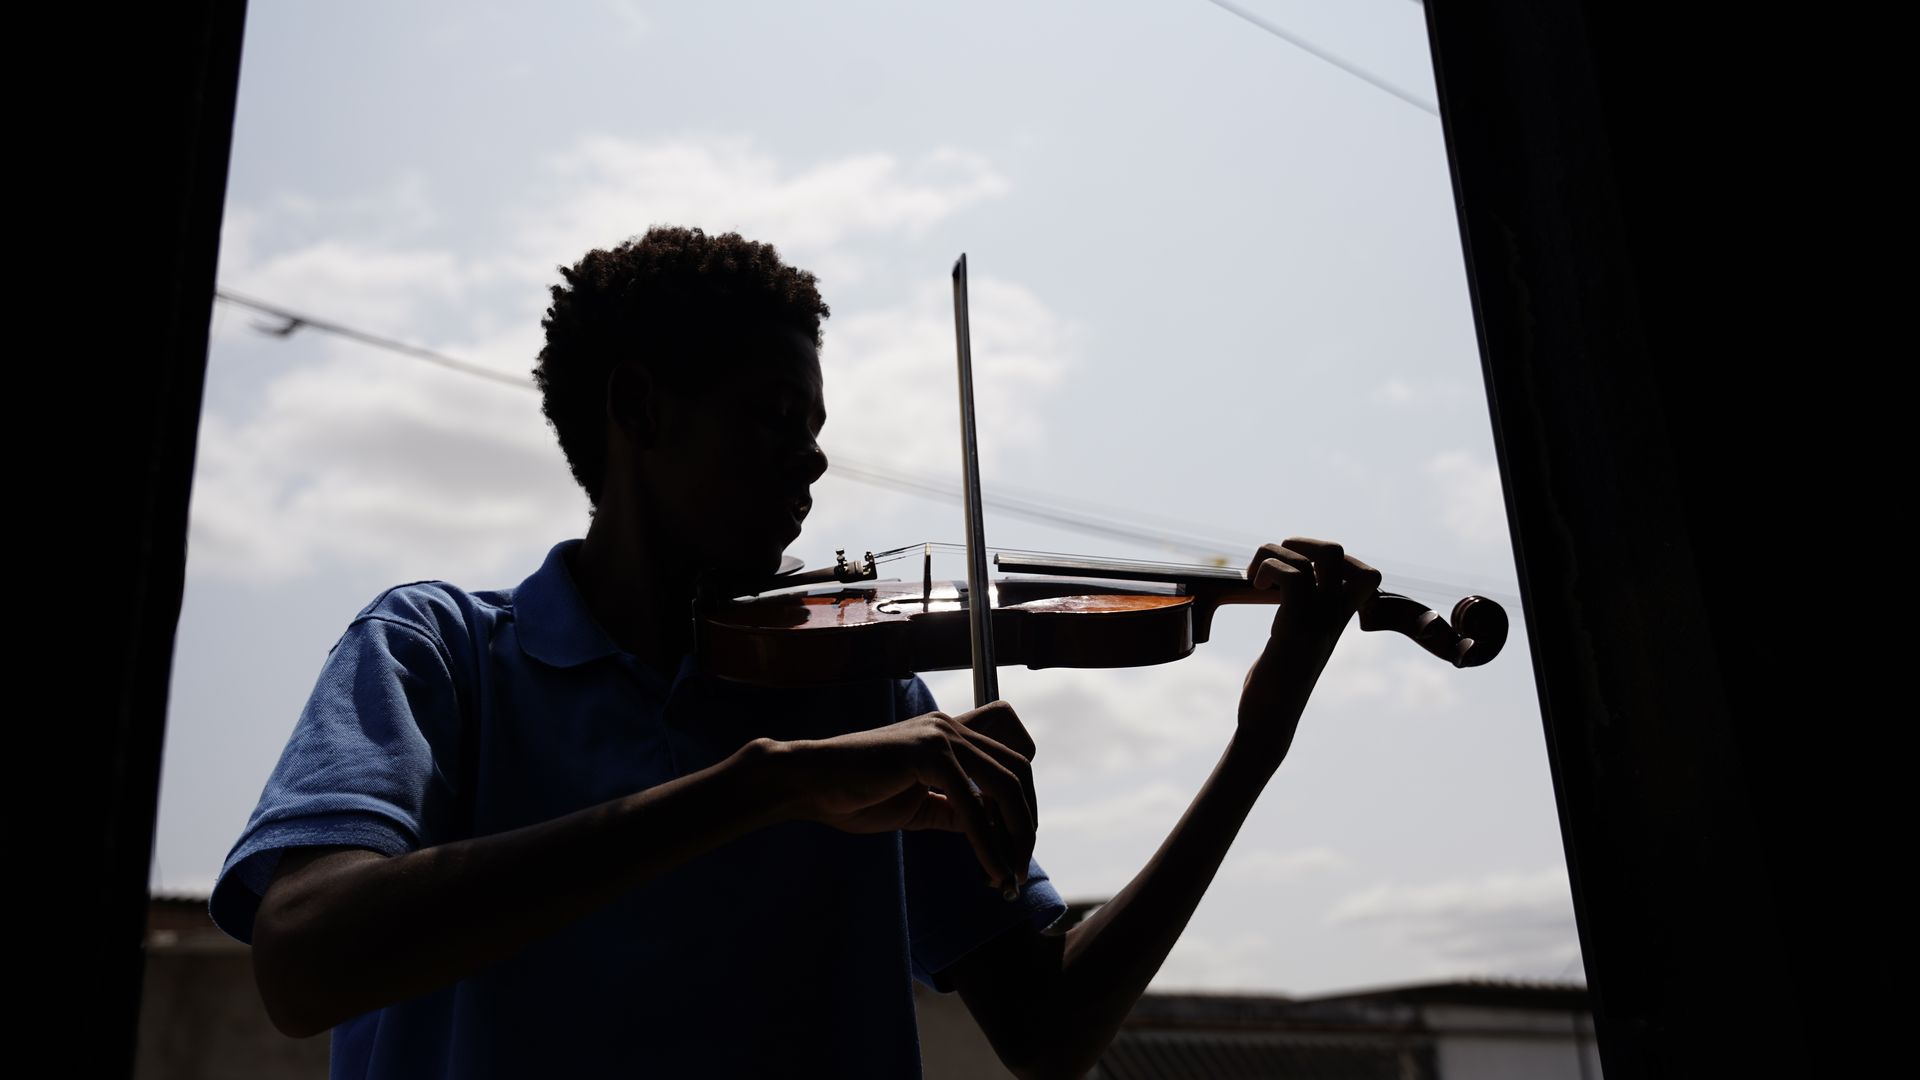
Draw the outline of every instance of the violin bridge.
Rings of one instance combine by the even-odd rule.
[[[836,549],[836,564],[832,572],[833,578],[842,583],[849,583],[872,580],[878,577],[875,556],[871,551],[866,552],[863,559],[856,566],[846,558],[845,549]]]

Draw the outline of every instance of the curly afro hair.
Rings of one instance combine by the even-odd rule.
[[[771,245],[751,241],[734,232],[711,236],[696,228],[658,226],[609,250],[592,250],[573,267],[559,267],[564,283],[551,287],[552,302],[542,322],[546,341],[532,375],[543,395],[543,412],[554,429],[571,470],[597,509],[604,479],[606,385],[616,363],[638,360],[661,382],[681,390],[701,388],[717,375],[715,359],[743,340],[771,329],[793,329],[821,345],[820,324],[831,313],[817,290],[815,275],[783,263]]]

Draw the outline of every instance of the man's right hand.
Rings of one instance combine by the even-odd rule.
[[[850,832],[937,829],[964,833],[994,888],[1024,885],[1038,825],[1030,763],[1036,746],[1010,705],[997,701],[957,716],[934,712],[888,726],[821,740],[805,740],[777,744],[784,766],[779,771],[792,796],[792,815]]]

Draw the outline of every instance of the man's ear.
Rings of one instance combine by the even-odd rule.
[[[654,445],[658,435],[659,400],[651,373],[638,363],[616,364],[609,374],[606,387],[606,419],[624,432],[629,440],[642,447]]]

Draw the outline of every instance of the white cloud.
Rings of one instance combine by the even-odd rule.
[[[1252,884],[1269,885],[1292,881],[1311,875],[1346,868],[1350,861],[1333,850],[1321,846],[1284,852],[1267,850],[1237,851],[1230,853],[1220,875],[1224,879]]]
[[[650,37],[654,30],[653,19],[638,0],[605,0],[603,5],[614,23],[628,40],[637,41]]]
[[[793,169],[742,140],[684,139],[651,142],[593,137],[548,163],[544,190],[497,241],[469,245],[494,254],[469,257],[417,241],[394,242],[433,201],[417,177],[403,176],[376,194],[324,204],[295,194],[229,210],[222,246],[221,284],[286,308],[433,349],[524,378],[540,346],[539,307],[552,266],[661,221],[696,223],[776,240],[784,256],[802,266],[877,266],[886,245],[1008,189],[985,158],[949,147],[907,163],[886,154],[853,154]],[[532,393],[490,384],[353,343],[298,331],[304,365],[272,381],[241,416],[210,406],[203,418],[193,507],[191,572],[253,583],[299,576],[328,560],[387,568],[416,565],[457,581],[456,571],[487,581],[512,569],[505,561],[585,522],[585,505]],[[900,469],[952,473],[952,312],[942,275],[895,306],[841,311],[828,325],[829,443]],[[1037,446],[1045,397],[1072,361],[1074,332],[1033,293],[1013,282],[982,277],[973,282],[976,355],[987,460]],[[274,320],[223,307],[216,350]]]
[[[1395,378],[1389,380],[1376,390],[1375,399],[1388,404],[1398,405],[1412,402],[1416,396],[1414,389],[1406,380]]]
[[[1044,828],[1052,832],[1075,832],[1113,835],[1162,834],[1170,830],[1196,793],[1182,790],[1169,783],[1156,781],[1109,798],[1065,808],[1048,810],[1043,817]]]
[[[450,580],[496,581],[517,553],[553,542],[555,521],[584,521],[584,502],[539,416],[537,396],[338,344],[326,360],[276,379],[255,411],[236,420],[209,412],[201,423],[192,512],[191,567],[194,573],[247,582],[280,580],[309,573],[323,560],[387,567],[415,566]]]
[[[1484,409],[1477,385],[1462,380],[1428,376],[1414,379],[1393,375],[1374,388],[1372,398],[1375,403],[1403,412],[1416,407],[1424,410],[1464,408]]]
[[[452,252],[425,248],[399,249],[357,241],[326,239],[312,244],[277,252],[252,263],[222,270],[222,286],[305,314],[369,330],[417,325],[428,303],[448,303],[465,298],[471,272]]]
[[[1216,656],[1198,652],[1172,664],[1140,668],[1031,670],[1009,667],[1000,669],[1000,687],[1003,698],[1015,704],[1040,749],[1036,762],[1055,781],[1070,781],[1083,774],[1108,774],[1145,766],[1160,766],[1189,755],[1217,756],[1226,746],[1236,723],[1237,700],[1245,671]],[[939,701],[970,701],[968,672],[944,672],[926,676]],[[1050,815],[1050,827],[1063,819]],[[1121,799],[1140,799],[1139,791]]]
[[[1555,866],[1531,873],[1504,873],[1418,885],[1380,885],[1347,896],[1335,904],[1326,917],[1331,925],[1373,927],[1424,953],[1433,974],[1522,976],[1542,978],[1560,978],[1580,955],[1565,866]]]
[[[1470,544],[1505,544],[1508,539],[1505,505],[1497,463],[1480,461],[1464,450],[1439,453],[1426,464],[1425,471],[1434,481],[1440,520],[1456,537]]]
[[[429,307],[469,300],[483,268],[419,238],[437,219],[437,206],[421,173],[403,173],[386,186],[359,196],[322,203],[300,193],[282,193],[258,206],[228,206],[222,222],[219,280],[221,287],[310,315],[372,331],[396,334],[421,324]],[[243,336],[252,323],[271,324],[273,319],[248,313],[242,320],[220,320],[217,338]]]
[[[221,223],[217,269],[218,280],[223,285],[234,285],[252,263],[264,212],[244,205],[229,205],[224,211]]]
[[[945,477],[954,475],[959,430],[954,361],[954,318],[950,287],[937,280],[920,289],[902,306],[853,313],[831,319],[824,359],[830,418],[822,437],[831,454],[840,449],[849,459]],[[969,319],[976,384],[976,412],[983,473],[1005,471],[1019,454],[1032,452],[1044,437],[1048,396],[1073,365],[1076,333],[1028,289],[998,278],[969,276]]]
[[[1361,631],[1356,620],[1348,628],[1314,690],[1309,709],[1322,705],[1353,707],[1393,708],[1414,712],[1450,706],[1462,700],[1456,670],[1425,653],[1402,635],[1386,631]]]
[[[1179,990],[1244,990],[1248,987],[1265,985],[1271,981],[1275,967],[1276,943],[1267,934],[1243,933],[1226,936],[1215,936],[1200,932],[1191,926],[1180,937],[1150,984],[1152,990],[1160,992]]]
[[[736,231],[775,243],[784,258],[819,274],[826,285],[858,279],[872,262],[848,242],[879,236],[911,236],[979,201],[1006,193],[1011,185],[980,156],[945,148],[908,162],[882,152],[853,154],[793,170],[744,139],[709,138],[647,142],[597,135],[547,162],[547,189],[533,198],[517,229],[527,264],[544,275],[554,263],[571,263],[590,248],[603,247],[658,224],[697,226],[712,232]]]

